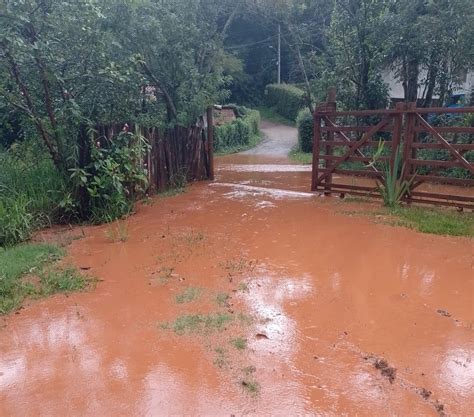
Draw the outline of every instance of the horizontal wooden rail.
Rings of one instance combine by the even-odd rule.
[[[356,144],[357,143],[354,139],[354,141],[328,141],[324,140],[320,142],[322,145],[334,147],[345,146],[351,147],[351,146]],[[378,147],[381,143],[378,141],[366,141],[362,147]],[[384,145],[384,147],[392,147],[392,142],[390,141],[381,141]]]
[[[413,149],[414,148],[421,149],[441,149],[445,150],[445,148],[438,143],[419,143],[417,142],[412,144]],[[455,149],[460,150],[464,150],[468,151],[470,150],[474,150],[474,144],[457,144],[451,143],[451,144]]]
[[[317,107],[314,113],[312,190],[323,190],[325,194],[338,193],[381,197],[376,181],[382,182],[384,175],[377,164],[373,164],[375,157],[367,155],[377,149],[382,141],[386,152],[375,161],[390,166],[391,172],[396,172],[400,170],[401,165],[397,165],[397,152],[401,152],[401,163],[405,167],[403,180],[410,180],[410,190],[404,198],[406,202],[419,202],[425,204],[450,205],[474,209],[474,192],[462,190],[424,187],[425,183],[463,187],[474,187],[474,164],[468,157],[467,152],[474,151],[474,126],[464,126],[462,114],[474,114],[474,107],[454,108],[417,108],[415,103],[397,103],[395,108],[389,109],[345,111],[337,111],[334,94],[330,94],[327,104]],[[365,177],[373,180],[374,186],[370,186],[370,182],[338,184],[343,176]],[[445,176],[444,171],[451,168],[462,169],[467,178],[454,178]],[[426,152],[423,155],[418,150],[434,150],[447,157],[440,160]],[[356,169],[351,169],[350,163],[364,163]],[[430,174],[425,175],[419,174],[422,168],[426,168]],[[447,115],[447,117],[433,119],[432,115]],[[451,124],[459,124],[456,126],[447,126]],[[423,156],[429,159],[419,159]]]
[[[418,108],[399,109],[394,108],[392,109],[367,110],[353,111],[344,111],[322,110],[317,109],[315,113],[320,116],[330,116],[337,117],[348,116],[359,117],[383,115],[412,114],[418,113],[419,114],[461,114],[474,113],[474,107],[450,108]]]

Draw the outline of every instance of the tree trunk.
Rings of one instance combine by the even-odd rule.
[[[414,58],[408,59],[407,70],[407,87],[405,99],[408,102],[416,102],[418,97],[418,90],[419,68],[419,64],[418,59]]]

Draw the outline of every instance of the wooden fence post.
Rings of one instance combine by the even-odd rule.
[[[215,178],[214,171],[214,107],[210,106],[207,110],[207,130],[208,128],[207,135],[207,150],[209,165],[209,178],[212,182]]]
[[[415,133],[416,117],[416,110],[417,102],[412,102],[407,104],[407,119],[405,131],[403,155],[404,177],[403,179],[409,181],[411,175],[414,174],[413,170],[414,166],[410,161],[416,154],[416,150],[413,146],[415,139],[416,131]],[[408,197],[408,203],[410,203],[410,199]]]
[[[311,191],[317,191],[318,182],[319,174],[320,150],[321,138],[321,123],[322,119],[318,112],[318,108],[316,108],[314,113],[313,120],[313,151],[312,174],[312,182]]]
[[[395,113],[394,120],[394,127],[392,137],[392,151],[390,159],[390,163],[391,173],[395,172],[395,160],[397,152],[400,151],[401,137],[402,133],[403,121],[403,111],[405,108],[405,103],[401,102],[400,103],[396,103],[395,110],[400,113]]]
[[[337,110],[336,98],[337,96],[337,91],[335,87],[332,87],[328,89],[326,108],[329,113],[328,118],[333,124],[336,120],[334,114]],[[325,179],[325,195],[330,195],[332,186],[332,173]],[[333,156],[333,145],[325,145],[325,152],[326,156]],[[333,143],[334,139],[334,133],[334,131],[327,132],[327,140]],[[325,169],[327,170],[331,168],[331,164],[334,163],[326,159],[325,164]]]

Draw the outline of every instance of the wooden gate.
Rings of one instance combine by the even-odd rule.
[[[458,108],[417,108],[415,103],[399,103],[392,109],[353,111],[336,111],[335,92],[329,94],[328,102],[316,108],[314,115],[313,168],[312,183],[312,191],[324,191],[327,195],[333,193],[359,195],[380,198],[378,183],[382,181],[384,164],[389,165],[393,173],[395,169],[395,159],[397,152],[401,152],[400,156],[405,179],[410,181],[411,188],[404,198],[405,202],[445,205],[474,209],[474,157],[474,107]],[[374,156],[382,145],[382,151],[378,158]],[[469,151],[471,156],[467,157]]]

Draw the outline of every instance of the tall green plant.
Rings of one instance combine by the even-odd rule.
[[[393,165],[388,162],[383,164],[383,169],[382,180],[377,182],[377,187],[383,199],[385,207],[395,208],[400,205],[404,197],[410,194],[411,187],[415,178],[414,174],[410,179],[405,179],[406,166],[403,162],[403,156],[400,147],[396,147]],[[379,147],[374,158],[374,163],[382,156],[384,146],[383,142],[380,142]]]

